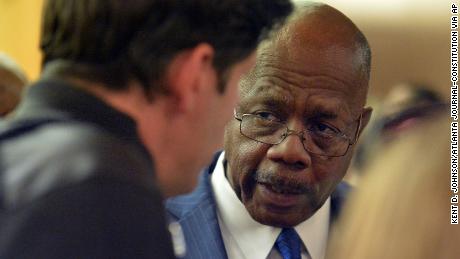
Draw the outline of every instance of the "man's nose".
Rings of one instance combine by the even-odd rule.
[[[282,163],[289,166],[291,170],[302,170],[310,166],[311,162],[311,158],[309,153],[305,149],[302,142],[303,142],[304,138],[303,134],[298,132],[289,131],[287,137],[279,144],[271,146],[267,152],[267,157],[271,160]]]

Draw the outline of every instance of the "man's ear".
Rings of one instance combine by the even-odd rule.
[[[167,83],[169,88],[169,92],[174,101],[174,109],[178,112],[192,111],[198,100],[198,94],[203,90],[202,87],[208,85],[210,80],[218,80],[213,66],[214,50],[212,46],[205,43],[201,43],[193,48],[184,51],[176,55],[170,63],[166,71],[167,77]]]
[[[359,137],[369,122],[372,114],[373,109],[370,107],[365,107],[364,109],[363,107],[362,115],[361,126],[358,135],[358,139]]]

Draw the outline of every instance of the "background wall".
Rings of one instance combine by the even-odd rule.
[[[0,0],[0,52],[4,52],[17,61],[17,63],[21,65],[30,79],[36,79],[39,74],[40,68],[40,54],[38,46],[38,41],[40,26],[40,22],[41,8],[43,0]]]
[[[357,24],[369,40],[373,53],[371,87],[370,94],[376,97],[382,96],[395,84],[402,81],[415,81],[430,84],[447,99],[450,95],[450,9],[451,3],[459,3],[459,0],[387,0],[383,1],[373,0],[321,0],[327,3],[343,12]],[[300,5],[302,0],[293,0]]]
[[[373,51],[373,69],[371,83],[371,94],[378,97],[384,95],[392,85],[398,82],[410,80],[424,82],[430,84],[447,98],[449,94],[450,80],[449,76],[450,36],[450,0],[322,0],[347,14],[367,35]],[[6,52],[21,64],[31,80],[37,78],[40,68],[40,54],[38,50],[38,37],[40,25],[40,13],[43,0],[0,0],[0,51]],[[293,0],[297,3],[304,2],[301,0]],[[458,4],[458,0],[452,0]]]

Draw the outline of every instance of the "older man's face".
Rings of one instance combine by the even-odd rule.
[[[362,73],[362,64],[357,61],[355,49],[336,45],[331,47],[306,50],[291,42],[273,44],[259,56],[254,80],[242,87],[241,102],[237,110],[237,114],[254,114],[265,119],[272,119],[286,124],[289,129],[306,134],[337,131],[338,130],[353,139],[358,127],[360,115],[363,114],[363,125],[369,119],[370,111],[362,107],[368,80]],[[227,127],[225,141],[227,165],[227,175],[237,195],[253,218],[263,224],[283,227],[296,225],[307,219],[320,208],[343,177],[348,167],[352,153],[352,146],[344,156],[334,157],[316,155],[304,149],[300,135],[291,135],[278,145],[261,143],[240,134],[240,121],[234,120]],[[313,139],[305,134],[305,145]]]

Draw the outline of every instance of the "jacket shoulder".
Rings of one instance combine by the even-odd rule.
[[[151,181],[144,181],[138,178],[146,178],[151,172],[149,165],[136,150],[129,145],[94,127],[89,126],[83,123],[67,122],[63,123],[50,123],[43,126],[1,141],[0,150],[0,165],[2,176],[2,201],[4,207],[16,207],[40,197],[56,189],[81,182],[93,178],[118,178],[150,188],[146,183]]]

